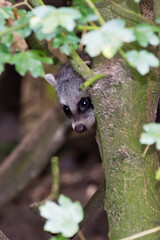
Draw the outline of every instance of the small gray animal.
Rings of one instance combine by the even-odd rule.
[[[78,133],[81,133],[92,127],[95,121],[94,113],[93,108],[89,94],[86,90],[82,92],[80,91],[79,90],[79,86],[84,82],[82,77],[75,71],[71,65],[67,64],[56,74],[55,75],[51,74],[49,74],[45,75],[45,79],[52,85],[54,86],[57,94],[58,99],[61,104],[64,111],[67,116],[71,121],[73,129]]]

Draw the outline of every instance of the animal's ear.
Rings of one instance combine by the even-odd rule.
[[[52,86],[56,87],[56,80],[53,74],[47,74],[46,73],[45,78]]]

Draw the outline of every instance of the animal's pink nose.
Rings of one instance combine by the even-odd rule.
[[[81,133],[86,131],[87,129],[87,127],[85,125],[81,124],[75,126],[75,130],[77,133]]]

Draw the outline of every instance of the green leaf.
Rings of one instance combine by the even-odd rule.
[[[80,41],[80,40],[73,31],[73,33],[67,32],[65,35],[64,32],[60,32],[60,33],[56,35],[52,43],[52,47],[55,48],[60,48],[61,52],[62,52],[68,56],[68,54],[69,56],[72,50],[72,49],[73,46],[75,50],[76,49],[78,48],[78,44]],[[72,47],[71,46],[72,44]]]
[[[78,232],[79,228],[78,224],[82,221],[84,216],[83,209],[80,203],[78,202],[72,202],[70,199],[63,195],[60,195],[60,196],[58,200],[59,205],[54,202],[48,201],[45,202],[45,204],[39,207],[40,213],[41,216],[47,219],[46,224],[45,222],[44,230],[53,233],[60,233],[65,237],[71,237],[73,236]]]
[[[85,1],[75,0],[73,2],[73,6],[80,11],[82,16],[80,16],[82,17],[78,19],[78,22],[82,24],[86,24],[89,21],[95,21],[97,20],[97,16],[96,16],[91,8],[89,8]]]
[[[154,46],[157,46],[159,43],[159,39],[158,37],[154,32],[158,30],[158,29],[153,26],[151,26],[147,23],[143,23],[138,25],[137,25],[134,33],[136,37],[137,42],[138,40],[139,45],[143,47],[147,47],[149,43]]]
[[[148,123],[150,124],[145,124],[144,123],[143,128],[145,132],[142,133],[140,139],[140,143],[142,144],[151,145],[155,143],[156,143],[156,149],[160,149],[160,124],[156,123]]]
[[[17,26],[23,24],[29,23],[30,20],[32,16],[32,13],[31,12],[27,12],[25,11],[21,13],[21,17],[17,20],[14,22],[14,26]],[[20,29],[16,31],[16,35],[17,34],[22,37],[25,38],[29,36],[31,34],[32,30],[29,25],[28,26]]]
[[[128,52],[127,51],[126,56],[130,64],[134,66],[141,75],[144,75],[148,73],[151,66],[152,67],[157,67],[159,66],[159,62],[158,58],[157,58],[151,53],[145,50],[143,50],[139,51],[139,52],[135,50],[132,50]]]
[[[45,75],[42,63],[43,62],[50,64],[52,63],[52,62],[51,58],[46,57],[43,52],[34,50],[28,50],[30,51],[22,52],[18,53],[11,56],[10,63],[11,64],[15,64],[16,69],[21,75],[25,75],[25,74],[28,70],[34,77],[43,76]]]
[[[79,17],[80,19],[81,15],[79,11],[75,9],[71,8],[67,8],[63,7],[56,9],[55,7],[49,6],[40,6],[36,8],[33,11],[34,16],[31,18],[30,22],[30,26],[33,30],[38,38],[45,39],[49,40],[48,39],[54,36],[53,34],[57,27],[60,27],[58,26],[65,28],[67,31],[72,32],[76,24],[75,22]],[[47,35],[47,36],[44,35],[48,34]],[[37,33],[38,30],[38,35]]]
[[[142,0],[134,0],[134,2],[138,3]]]
[[[156,172],[155,176],[156,180],[160,181],[160,168],[158,168],[158,170]]]
[[[9,62],[10,58],[10,54],[9,50],[6,46],[1,44],[0,47],[0,73],[2,73],[4,69],[4,63],[5,63]]]
[[[1,7],[0,10],[0,17],[5,19],[9,19],[10,18],[14,19],[13,8],[11,7]]]
[[[10,57],[10,53],[9,48],[8,49],[5,45],[1,44],[0,45],[0,62],[3,63],[8,62],[8,61]]]
[[[125,21],[120,19],[113,19],[104,24],[99,30],[90,31],[83,37],[82,42],[86,46],[86,50],[88,54],[92,57],[96,56],[102,52],[105,57],[107,58],[111,58],[117,53],[118,49],[122,46],[124,42],[130,42],[135,41],[135,37],[133,31],[130,29],[126,29],[125,26]]]
[[[94,31],[91,31],[86,34],[85,35],[82,39],[82,44],[86,45],[86,49],[85,47],[87,53],[92,57],[94,57],[100,54],[103,49],[104,48],[106,43],[105,42],[105,37],[103,33],[101,31],[97,30],[92,30]]]
[[[5,36],[0,37],[0,43],[6,45],[4,46],[10,47],[13,41],[13,34],[6,34],[8,35],[3,35]]]
[[[4,66],[1,62],[0,65],[0,75],[4,70]]]
[[[4,26],[5,26],[6,20],[7,19],[11,18],[14,19],[14,14],[13,16],[12,8],[10,7],[4,7],[2,8],[1,6],[0,11],[0,30],[3,30]]]
[[[50,238],[50,240],[69,240],[63,236],[61,234],[55,237]]]

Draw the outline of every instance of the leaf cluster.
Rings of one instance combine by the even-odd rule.
[[[58,9],[52,6],[40,6],[35,8],[31,11],[27,12],[24,10],[19,10],[13,7],[5,7],[0,9],[0,53],[1,57],[0,62],[0,74],[4,69],[4,63],[14,64],[19,74],[24,75],[28,70],[35,77],[40,76],[44,76],[44,71],[42,63],[52,64],[53,62],[51,58],[47,57],[45,53],[41,51],[29,50],[28,51],[26,42],[22,42],[25,46],[17,47],[17,45],[21,45],[21,43],[15,45],[15,39],[19,41],[26,38],[34,33],[38,40],[46,40],[48,41],[52,39],[52,48],[60,48],[61,52],[67,55],[71,54],[72,48],[77,49],[80,42],[80,38],[79,38],[74,30],[78,21],[86,24],[88,21],[96,19],[96,18],[92,10],[88,8],[84,2],[79,6],[75,0],[74,4],[75,8],[68,8],[62,7]],[[82,12],[81,14],[80,7]]]
[[[27,50],[25,45],[24,48],[15,46],[15,40],[17,35],[19,37],[19,41],[26,38],[34,33],[38,40],[52,40],[51,44],[53,48],[59,48],[61,52],[68,56],[71,54],[73,48],[77,50],[80,42],[85,46],[86,51],[92,58],[102,53],[105,57],[111,59],[118,51],[128,64],[136,69],[140,74],[144,75],[149,72],[150,67],[157,67],[159,64],[159,60],[150,51],[143,49],[139,51],[134,49],[126,53],[122,50],[124,44],[137,41],[141,48],[146,48],[149,44],[155,46],[159,45],[159,39],[160,29],[159,25],[151,25],[148,23],[141,23],[131,28],[126,27],[125,20],[119,19],[113,19],[105,23],[101,26],[93,24],[93,21],[97,21],[98,17],[94,11],[86,5],[85,1],[73,0],[73,7],[67,7],[56,8],[52,6],[39,6],[28,12],[24,10],[18,10],[13,7],[0,8],[0,19],[1,23],[0,30],[0,48],[1,52],[0,67],[0,73],[4,70],[4,63],[14,64],[18,72],[23,76],[28,70],[35,77],[44,75],[44,72],[42,63],[44,62],[52,64],[52,59],[47,57],[43,52]],[[89,31],[80,39],[78,29],[85,30]],[[32,59],[31,62],[27,60]]]
[[[82,43],[86,46],[86,50],[88,54],[92,57],[98,56],[101,52],[105,57],[110,59],[121,49],[124,43],[130,43],[136,41],[142,47],[148,47],[149,44],[156,46],[159,44],[159,37],[160,27],[156,26],[151,26],[147,23],[142,23],[137,25],[133,28],[129,28],[125,27],[125,21],[121,19],[113,19],[104,24],[103,26],[96,30],[91,31],[86,34],[82,40]],[[121,56],[129,63],[129,65],[137,69],[137,70],[142,76],[149,72],[150,67],[159,67],[159,62],[158,58],[153,55],[153,54],[146,50],[142,50],[138,51],[136,50],[132,50],[125,53]],[[120,53],[121,54],[122,50]]]

